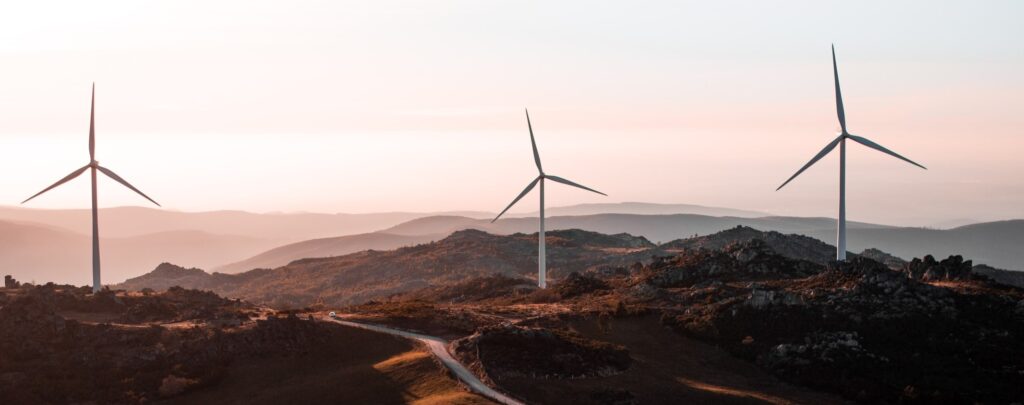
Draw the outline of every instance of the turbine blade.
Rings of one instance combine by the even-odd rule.
[[[493,223],[497,220],[506,212],[535,187],[542,177],[538,176],[500,213],[490,222]]]
[[[846,133],[846,123],[844,107],[843,103],[838,75],[835,53],[833,44],[832,49],[832,54],[834,74],[836,100],[838,117],[843,133]]]
[[[579,188],[599,194],[606,196],[608,195],[601,192],[587,187],[557,176],[545,175],[545,178],[549,179],[556,182]]]
[[[22,200],[22,204],[29,201],[42,194],[81,175],[83,172],[89,168],[89,164],[81,168],[76,170],[50,186],[36,194],[23,201]]]
[[[94,123],[95,101],[95,83],[93,83],[92,92],[92,96],[90,117],[89,140],[89,151],[91,160],[95,160],[95,130]]]
[[[921,168],[927,170],[927,168],[896,153],[872,141],[867,139],[860,136],[852,135],[848,135],[849,138],[859,143],[868,147],[890,155],[897,158],[916,166]]]
[[[536,145],[535,138],[532,129],[532,125],[529,117],[528,110],[526,110],[526,116],[527,118],[529,131],[531,139],[531,143],[536,165],[540,173],[543,173],[541,162],[539,155],[538,149]]]
[[[97,166],[97,169],[112,179],[118,182],[142,196],[156,205],[159,206],[161,205],[155,201],[130,184],[125,180],[112,171],[108,169],[101,166]]]
[[[835,148],[843,138],[843,135],[840,135],[826,146],[806,164],[780,186],[775,190],[777,191],[782,188],[812,165],[825,156]]]

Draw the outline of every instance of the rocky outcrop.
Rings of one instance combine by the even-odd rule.
[[[890,269],[897,270],[903,267],[907,262],[900,258],[876,248],[868,248],[861,252],[859,255],[873,260],[883,264],[890,268]]]
[[[911,262],[906,272],[890,270],[887,266],[861,256],[842,263],[831,263],[821,273],[800,279],[782,279],[764,283],[753,282],[744,288],[706,287],[692,292],[704,294],[689,302],[687,309],[664,320],[686,334],[722,345],[737,355],[756,361],[779,375],[799,383],[838,392],[855,399],[872,402],[910,401],[909,392],[918,400],[947,403],[979,401],[998,403],[1019,400],[1017,388],[1024,380],[1024,310],[1024,290],[990,287],[976,283],[969,294],[954,289],[929,285],[924,280],[972,280],[969,263],[957,257],[938,262],[928,258]]]
[[[823,265],[834,259],[836,255],[836,248],[817,239],[801,235],[788,235],[773,231],[766,232],[745,226],[738,226],[733,228],[709,235],[673,241],[663,244],[661,248],[671,252],[702,249],[715,250],[721,250],[732,244],[758,240],[769,247],[778,254],[793,259],[804,260]]]
[[[988,278],[974,273],[972,269],[973,265],[971,260],[964,261],[962,257],[958,255],[952,256],[941,261],[936,261],[930,254],[921,259],[916,258],[906,264],[899,270],[908,277],[913,279],[926,282],[941,281],[947,281],[988,280]]]
[[[805,277],[819,272],[822,267],[811,262],[791,259],[780,255],[772,250],[767,244],[760,240],[755,239],[749,241],[733,243],[720,250],[701,249],[694,251],[686,251],[675,256],[658,258],[642,272],[639,278],[644,282],[659,288],[668,288],[689,287],[706,280],[732,281],[737,280],[767,280]]]
[[[569,298],[585,294],[593,294],[602,291],[606,291],[611,289],[607,282],[588,274],[582,276],[580,273],[574,272],[557,283],[554,287],[555,291],[563,298]]]
[[[196,268],[186,268],[169,263],[164,262],[159,265],[152,271],[141,276],[129,279],[115,287],[119,289],[125,289],[131,291],[140,291],[144,289],[150,289],[160,291],[173,287],[198,288],[207,289],[214,284],[214,277],[200,269]]]

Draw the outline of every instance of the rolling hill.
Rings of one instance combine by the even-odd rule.
[[[454,233],[439,241],[387,251],[364,251],[343,256],[298,260],[274,269],[257,269],[237,274],[201,273],[196,270],[164,265],[153,272],[126,281],[114,287],[132,290],[165,288],[171,284],[214,291],[222,295],[280,307],[299,307],[309,305],[320,297],[334,305],[359,303],[429,286],[451,284],[475,277],[501,274],[536,278],[536,234],[496,235],[474,230],[465,230]],[[548,268],[551,278],[563,277],[574,271],[582,271],[594,266],[627,265],[664,253],[646,239],[625,234],[607,235],[578,230],[564,230],[548,233]]]
[[[777,217],[744,218],[738,217],[719,217],[691,214],[649,215],[623,214],[599,214],[578,216],[553,216],[545,218],[548,229],[582,229],[603,233],[626,233],[643,236],[653,241],[666,241],[698,235],[710,234],[741,225],[787,233],[803,233],[825,229],[835,229],[835,220],[827,218]],[[537,218],[508,218],[491,223],[489,219],[477,219],[453,216],[437,216],[414,219],[383,231],[388,233],[405,235],[449,233],[461,229],[477,229],[500,234],[509,234],[519,232],[537,232]],[[848,229],[882,229],[891,227],[884,225],[856,222],[848,222]]]
[[[857,252],[870,248],[878,248],[901,257],[945,256],[959,254],[973,258],[976,263],[1009,269],[1024,269],[1024,252],[1018,248],[1024,243],[1024,220],[1011,220],[968,225],[946,230],[898,227],[858,222],[848,222],[848,250]],[[661,215],[600,214],[581,216],[551,217],[546,219],[547,229],[581,229],[602,233],[627,233],[644,237],[655,242],[661,242],[715,233],[742,225],[762,230],[810,236],[826,243],[835,243],[835,219],[825,218],[784,217],[779,216],[754,218],[718,217],[688,214]],[[509,234],[519,232],[536,232],[537,218],[509,218],[494,222],[463,217],[440,216],[415,219],[384,231],[391,234],[410,235],[425,233],[443,234],[461,229],[477,229],[499,234]]]
[[[876,247],[901,257],[945,256],[959,254],[974,258],[977,263],[1012,269],[1024,269],[1024,253],[1016,249],[1024,240],[1024,221],[1003,221],[971,225],[947,230],[895,227],[868,223],[852,222],[848,224],[848,248],[852,253]],[[279,247],[242,261],[213,269],[229,273],[264,267],[276,267],[298,259],[339,255],[366,249],[391,249],[437,239],[460,230],[474,229],[496,234],[534,233],[537,225],[537,218],[507,218],[493,223],[489,220],[446,215],[417,218],[377,233],[311,240]],[[829,218],[765,217],[756,218],[716,217],[688,214],[660,215],[601,214],[583,216],[549,217],[546,222],[549,229],[581,229],[602,233],[625,233],[642,236],[653,241],[670,241],[712,234],[742,226],[789,234],[805,235],[815,239],[817,243],[834,243],[835,221]]]
[[[259,254],[245,260],[214,268],[216,272],[235,273],[256,268],[273,268],[285,265],[292,261],[303,258],[331,257],[353,253],[365,250],[388,250],[442,239],[444,235],[396,235],[379,232],[372,233],[316,239],[294,243],[275,248]]]

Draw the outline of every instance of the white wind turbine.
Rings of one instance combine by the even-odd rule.
[[[500,213],[491,222],[495,222],[507,211],[535,187],[539,182],[540,188],[540,200],[539,223],[538,246],[538,286],[541,288],[546,288],[546,260],[545,237],[545,229],[544,225],[545,217],[544,211],[545,207],[544,200],[544,180],[548,179],[557,182],[607,196],[606,194],[557,176],[549,175],[544,173],[535,140],[527,109],[526,114],[533,152],[535,161],[539,175]]]
[[[845,201],[845,183],[846,139],[850,139],[865,146],[887,154],[924,169],[925,167],[902,156],[866,138],[851,134],[847,130],[844,108],[841,93],[833,44],[832,53],[837,111],[841,131],[838,136],[826,146],[815,156],[777,189],[778,191],[812,165],[832,151],[838,145],[840,149],[839,190],[839,207],[837,237],[837,260],[843,262],[846,258],[846,224]]]
[[[94,124],[95,108],[95,84],[93,84],[92,93],[92,104],[90,116],[89,145],[90,163],[74,171],[52,185],[22,202],[22,204],[46,192],[79,176],[87,170],[91,168],[92,202],[92,217],[93,291],[98,292],[101,288],[98,220],[97,201],[97,170],[114,180],[134,191],[158,206],[160,205],[112,171],[99,165],[95,158],[95,128]]]

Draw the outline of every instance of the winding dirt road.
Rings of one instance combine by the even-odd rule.
[[[523,405],[525,404],[491,388],[485,384],[449,353],[447,349],[448,342],[441,338],[399,330],[377,325],[360,323],[324,316],[322,320],[348,326],[397,336],[422,342],[428,347],[433,355],[437,358],[463,382],[473,391],[499,403],[507,405]]]

